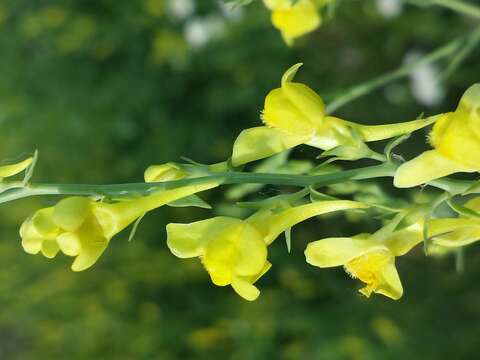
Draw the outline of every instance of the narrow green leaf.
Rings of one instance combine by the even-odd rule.
[[[322,193],[316,190],[311,186],[312,187],[309,187],[310,194],[310,198],[311,202],[325,201],[328,200],[338,200],[338,198]]]
[[[38,155],[39,153],[37,148],[34,152],[32,162],[28,168],[26,170],[25,175],[23,180],[23,184],[24,186],[28,184],[32,177],[34,173],[35,167],[37,163],[38,159]]]
[[[288,254],[289,253],[291,252],[291,227],[285,230],[285,237]]]
[[[139,225],[142,220],[146,214],[144,214],[135,221],[133,225],[129,235],[128,242],[131,242],[133,239],[137,231]]]
[[[465,248],[461,247],[455,250],[455,268],[457,273],[463,273],[465,269]]]
[[[211,205],[206,202],[198,196],[194,194],[174,201],[167,204],[168,206],[173,207],[195,207],[207,209],[212,209]]]

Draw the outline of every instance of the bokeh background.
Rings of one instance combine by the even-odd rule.
[[[127,1],[103,0],[1,0],[0,7],[0,157],[12,161],[39,148],[40,158],[33,181],[44,182],[106,183],[141,181],[144,168],[151,164],[175,161],[184,155],[206,164],[225,160],[230,154],[233,141],[241,129],[257,125],[265,94],[277,85],[284,70],[299,60],[305,64],[298,77],[319,92],[327,101],[351,86],[388,72],[472,29],[475,21],[441,8],[418,8],[393,0],[342,1],[320,29],[301,39],[289,49],[269,22],[269,14],[259,0],[246,7],[233,9],[213,0],[149,0]],[[338,216],[311,220],[294,229],[292,251],[289,255],[281,238],[269,249],[274,268],[258,282],[263,294],[252,304],[239,298],[231,289],[213,286],[198,260],[178,260],[165,248],[165,226],[168,222],[189,222],[220,214],[242,214],[220,189],[202,195],[215,209],[161,208],[144,219],[133,242],[127,242],[128,231],[114,238],[105,254],[91,270],[76,274],[69,270],[71,259],[59,255],[54,261],[22,252],[17,226],[37,208],[55,203],[56,198],[28,199],[0,206],[0,359],[474,359],[478,357],[480,324],[479,251],[474,247],[467,249],[464,273],[456,273],[454,257],[425,257],[421,248],[396,261],[406,290],[403,298],[396,302],[378,295],[366,300],[355,291],[360,285],[339,269],[320,270],[305,264],[303,252],[307,242],[329,236],[350,235],[379,228],[379,221]],[[449,60],[416,69],[410,76],[354,101],[336,113],[350,120],[366,123],[383,123],[411,120],[423,112],[428,115],[452,110],[466,87],[480,80],[480,52],[476,48],[455,74],[438,82]],[[407,158],[426,147],[422,131],[400,151]],[[292,189],[266,187],[249,195],[249,199],[262,198]],[[316,152],[302,147],[291,155],[299,159],[312,159]]]

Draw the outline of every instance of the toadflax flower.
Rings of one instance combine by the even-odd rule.
[[[2,179],[16,175],[28,168],[32,163],[33,159],[32,157],[29,157],[24,160],[14,164],[0,166],[0,181],[1,183]]]
[[[319,11],[322,6],[329,2],[329,0],[296,0],[264,0],[264,3],[267,8],[272,11],[271,18],[272,23],[281,33],[284,40],[288,45],[292,45],[294,40],[299,37],[311,32],[320,26],[322,21]]]
[[[475,84],[468,89],[462,97],[456,110],[451,112],[440,115],[430,134],[430,141],[434,149],[425,152],[400,166],[397,171],[394,178],[394,186],[403,188],[416,186],[457,172],[480,172],[480,84]]]
[[[396,231],[392,231],[386,226],[373,234],[361,234],[353,237],[335,238],[328,238],[312,242],[307,247],[305,251],[306,260],[309,264],[323,268],[339,266],[343,266],[349,275],[363,282],[367,285],[358,291],[368,298],[373,292],[381,294],[395,300],[399,299],[403,293],[403,288],[395,264],[395,257],[403,255],[423,240],[423,225],[420,221],[403,229]]]
[[[245,220],[222,216],[186,224],[171,223],[167,225],[167,245],[174,255],[180,258],[189,258],[200,257],[214,284],[218,286],[224,286],[231,285],[238,294],[245,299],[251,301],[256,299],[260,292],[257,287],[253,285],[271,266],[267,259],[267,248],[282,232],[298,223],[311,217],[335,211],[368,207],[358,202],[340,200],[317,202],[281,210],[271,207],[261,209]]]
[[[62,200],[54,206],[41,209],[23,223],[20,230],[23,248],[28,253],[37,255],[40,251],[46,258],[54,258],[60,250],[66,255],[76,257],[71,267],[73,271],[81,271],[87,269],[95,263],[104,251],[113,237],[146,213],[161,206],[204,190],[211,188],[213,184],[201,184],[197,185],[188,185],[172,189],[159,191],[147,196],[135,198],[114,203],[99,202],[85,197],[70,197]],[[168,165],[148,168],[145,175],[147,180],[160,182],[179,179],[184,176]]]
[[[298,63],[287,70],[281,79],[281,87],[273,90],[266,96],[262,118],[265,126],[251,128],[242,131],[234,143],[232,157],[232,165],[237,166],[256,160],[262,159],[291,148],[301,144],[306,144],[324,150],[330,150],[341,147],[352,150],[345,157],[353,159],[363,157],[362,151],[368,150],[364,142],[383,140],[417,130],[434,122],[436,118],[421,119],[403,123],[371,126],[358,124],[326,115],[324,101],[312,89],[301,83],[293,82],[293,78],[302,64]]]
[[[432,240],[432,244],[441,246],[445,248],[456,248],[468,245],[472,243],[480,240],[480,197],[475,197],[465,203],[464,207],[468,210],[472,210],[472,215],[470,216],[466,214],[461,215],[457,218],[439,218],[428,220],[427,227],[428,235]]]

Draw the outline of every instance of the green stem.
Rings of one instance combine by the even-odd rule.
[[[357,180],[380,177],[392,176],[396,168],[394,164],[387,163],[385,164],[321,175],[301,175],[250,173],[234,172],[212,173],[206,176],[165,182],[149,183],[136,183],[101,185],[75,184],[31,184],[25,187],[18,183],[16,188],[7,191],[0,195],[0,203],[8,202],[26,197],[41,195],[72,195],[120,198],[147,195],[157,191],[166,190],[191,185],[199,185],[215,181],[221,184],[236,184],[249,183],[294,186],[304,187],[313,186],[323,186],[351,180]]]
[[[477,6],[458,0],[431,0],[432,3],[441,6],[445,7],[462,14],[478,19],[480,19],[480,8]]]
[[[21,182],[12,185],[18,186],[0,194],[0,203],[5,203],[27,197],[43,195],[71,195],[114,198],[144,196],[162,190],[167,190],[190,185],[199,185],[214,182],[224,185],[249,183],[305,187],[311,186],[315,188],[355,180],[359,180],[393,176],[398,166],[397,164],[387,162],[379,165],[318,175],[299,175],[231,172],[211,173],[206,176],[165,182],[149,183],[135,183],[100,185],[76,184],[31,184],[24,187]],[[461,194],[474,183],[470,181],[461,181],[449,179],[438,179],[429,183],[429,185],[446,191],[452,194]]]
[[[463,43],[465,40],[465,36],[461,36],[456,39],[421,58],[416,61],[406,64],[393,71],[373,79],[365,83],[353,87],[337,98],[328,105],[326,110],[329,115],[348,103],[381,87],[393,81],[408,75],[416,68],[421,65],[428,64],[449,56],[455,53]]]

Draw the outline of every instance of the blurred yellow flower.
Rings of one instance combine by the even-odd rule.
[[[432,238],[432,244],[446,248],[453,248],[465,246],[480,240],[480,217],[474,216],[461,215],[457,218],[441,218],[429,220],[427,224],[428,236]],[[480,197],[477,197],[470,200],[465,204],[465,208],[472,210],[477,213],[480,212]]]
[[[313,31],[321,25],[320,7],[328,1],[302,0],[295,1],[291,0],[264,0],[265,6],[272,11],[271,18],[272,23],[281,33],[283,38],[288,45],[292,45],[294,40],[299,37]]]
[[[14,164],[0,166],[0,182],[4,178],[8,177],[13,176],[23,171],[28,168],[31,164],[33,160],[33,157],[29,157],[24,160]]]
[[[267,248],[282,232],[300,222],[317,215],[335,211],[358,208],[365,208],[366,205],[356,202],[346,201],[330,201],[318,202],[280,210],[272,207],[261,209],[245,220],[227,217],[217,217],[188,224],[182,224],[172,223],[167,225],[167,244],[174,255],[181,258],[187,258],[200,257],[214,284],[220,286],[231,285],[236,292],[246,300],[253,301],[259,296],[260,292],[257,287],[253,285],[271,266],[267,259]]]
[[[108,245],[112,237],[124,229],[146,213],[156,208],[212,187],[211,183],[200,185],[189,185],[169,190],[159,191],[150,195],[114,203],[99,202],[85,197],[70,197],[62,200],[54,206],[39,210],[22,224],[20,231],[23,249],[28,253],[35,254],[40,253],[49,258],[53,258],[60,250],[66,255],[76,257],[72,265],[72,271],[81,271],[87,269],[96,262]],[[183,174],[175,173],[176,169],[169,164],[153,166],[146,170],[145,177],[147,181],[164,181],[173,180],[183,177]]]
[[[430,141],[434,149],[425,152],[400,166],[395,174],[394,183],[395,187],[410,187],[426,183],[435,179],[458,172],[475,172],[480,171],[480,84],[475,84],[468,89],[462,97],[456,111],[442,114],[431,132]]]
[[[299,63],[288,69],[283,76],[281,82],[281,87],[273,90],[266,96],[262,118],[265,126],[251,128],[242,131],[236,140],[233,147],[232,160],[233,165],[237,166],[273,155],[301,144],[306,144],[324,150],[329,150],[342,146],[345,157],[352,159],[363,157],[363,152],[369,151],[364,142],[383,140],[417,130],[434,122],[436,118],[421,119],[403,123],[371,126],[358,124],[326,115],[324,101],[312,89],[301,83],[293,82],[293,77],[303,64]]]
[[[353,278],[357,278],[367,285],[358,291],[368,297],[374,292],[384,295],[395,300],[399,299],[403,293],[403,288],[395,264],[395,257],[403,255],[423,240],[423,223],[417,222],[404,229],[396,231],[388,231],[387,226],[372,234],[361,234],[353,237],[337,238],[329,238],[311,242],[305,250],[306,259],[309,264],[323,268],[339,266],[344,266],[346,272]]]

